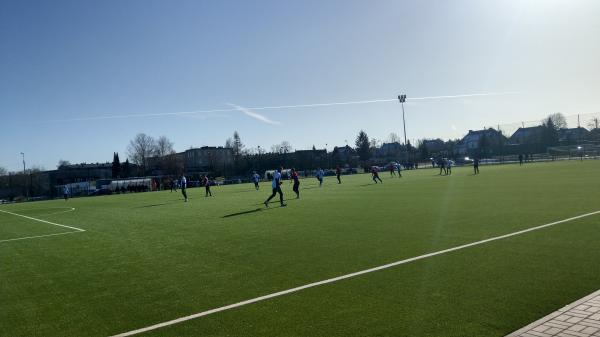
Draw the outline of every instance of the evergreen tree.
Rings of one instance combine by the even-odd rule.
[[[234,131],[233,139],[233,143],[232,145],[233,149],[233,153],[236,158],[239,158],[242,154],[244,146],[242,142],[241,141],[239,134],[237,131]]]
[[[131,169],[130,164],[128,159],[126,159],[126,161],[122,166],[122,171],[121,169],[122,175],[122,177],[126,178],[130,177]]]
[[[552,146],[554,146],[558,144],[558,134],[557,127],[554,123],[554,120],[550,117],[548,117],[546,121],[542,126],[545,128],[543,128],[542,137],[542,144],[547,147]]]
[[[355,143],[357,150],[357,152],[361,161],[366,161],[370,159],[370,143],[369,138],[366,132],[362,130],[361,130],[358,135],[356,139]]]
[[[118,178],[120,177],[121,169],[121,165],[118,153],[116,152],[113,153],[112,172],[112,177],[113,179]]]

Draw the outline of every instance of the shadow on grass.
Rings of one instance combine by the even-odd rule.
[[[269,210],[266,208],[256,208],[256,209],[245,211],[229,214],[222,216],[222,218],[226,218],[238,216],[250,214],[258,212],[265,210]]]
[[[384,184],[382,183],[366,183],[368,184],[357,185],[357,187],[362,187],[373,186],[381,184]]]
[[[170,204],[177,203],[181,202],[182,204],[184,201],[184,199],[179,199],[179,200],[167,202],[154,204],[144,205],[133,207],[136,208],[146,208],[164,206]]]

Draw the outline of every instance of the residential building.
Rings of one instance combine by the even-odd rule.
[[[480,130],[469,130],[468,134],[459,141],[456,148],[459,155],[482,155],[493,154],[490,152],[494,152],[494,149],[501,147],[506,141],[506,137],[499,131],[492,128]]]

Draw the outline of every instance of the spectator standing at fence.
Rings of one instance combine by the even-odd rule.
[[[184,197],[184,201],[187,202],[188,202],[187,191],[186,193],[187,185],[187,180],[183,173],[181,177],[181,183],[180,189],[181,187],[182,194]]]
[[[284,207],[288,205],[284,204],[283,198],[283,194],[280,185],[282,184],[281,177],[281,171],[283,170],[283,166],[281,168],[274,172],[273,176],[272,185],[272,193],[270,197],[264,202],[265,207],[269,207],[268,202],[273,198],[278,194],[279,194],[281,207]]]

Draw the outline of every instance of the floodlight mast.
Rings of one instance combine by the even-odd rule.
[[[403,126],[404,132],[404,144],[406,147],[407,143],[406,125],[405,121],[404,104],[406,100],[406,95],[404,94],[400,94],[402,95],[398,95],[399,102],[401,103],[402,107]]]

